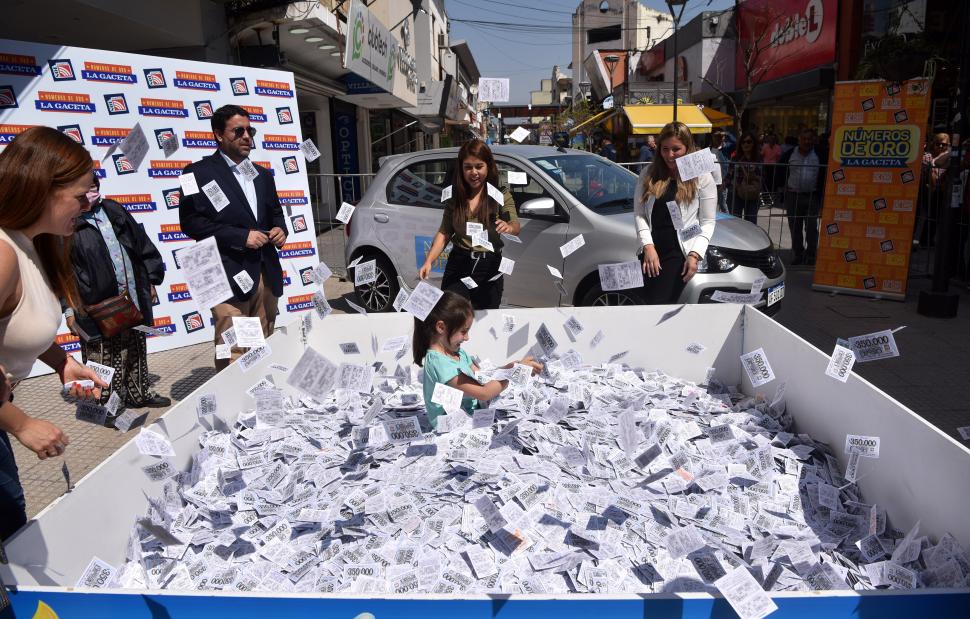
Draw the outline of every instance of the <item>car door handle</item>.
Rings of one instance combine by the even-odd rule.
[[[377,213],[373,215],[374,220],[380,223],[388,223],[389,221],[389,217],[385,214],[383,214]]]

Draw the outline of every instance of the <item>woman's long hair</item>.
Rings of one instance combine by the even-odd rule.
[[[466,222],[469,218],[468,200],[473,197],[471,187],[466,183],[463,172],[463,162],[470,157],[474,157],[485,162],[487,171],[486,181],[498,188],[498,172],[494,157],[490,149],[482,140],[472,139],[464,144],[459,151],[457,165],[453,174],[453,198],[455,202],[455,208],[453,212],[453,228],[459,234],[464,234]],[[498,203],[488,195],[486,187],[483,183],[481,190],[485,195],[480,203],[477,215],[479,221],[488,229],[495,227],[493,221],[502,205]]]
[[[761,146],[756,136],[751,131],[746,131],[741,134],[739,141],[738,139],[737,147],[734,154],[735,161],[757,163],[761,162]],[[744,154],[743,142],[747,139],[752,140],[752,157],[748,158]]]
[[[92,158],[85,148],[63,133],[52,128],[39,126],[27,129],[13,140],[0,155],[0,228],[22,231],[37,222],[42,216],[53,193],[90,174],[93,166]],[[70,238],[45,233],[35,236],[33,242],[50,285],[55,294],[73,306],[78,306],[77,284],[70,258]]]
[[[452,291],[445,291],[435,306],[423,322],[415,316],[412,343],[413,360],[418,366],[423,366],[423,361],[436,335],[436,325],[439,320],[444,323],[448,337],[463,326],[468,319],[474,316],[474,310],[468,299]]]
[[[697,178],[686,181],[681,181],[672,174],[661,154],[664,141],[671,138],[675,138],[681,141],[686,148],[687,154],[696,151],[695,146],[690,129],[682,122],[672,122],[664,126],[656,141],[658,145],[657,153],[644,174],[641,191],[641,201],[646,202],[651,195],[657,200],[663,196],[672,180],[677,183],[676,202],[682,204],[692,201],[697,194]]]

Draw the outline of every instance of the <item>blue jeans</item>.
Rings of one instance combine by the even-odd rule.
[[[5,540],[26,523],[26,506],[25,499],[9,437],[5,432],[0,431],[0,540]]]

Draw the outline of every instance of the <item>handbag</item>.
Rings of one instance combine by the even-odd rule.
[[[761,192],[761,180],[755,175],[754,179],[748,170],[742,167],[742,177],[735,185],[736,194],[743,200],[748,201],[758,199]]]
[[[103,337],[110,338],[142,323],[144,316],[132,300],[127,285],[127,268],[123,258],[122,263],[125,273],[126,288],[124,292],[93,305],[85,306],[85,312],[96,322]]]

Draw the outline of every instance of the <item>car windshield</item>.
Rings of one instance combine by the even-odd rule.
[[[598,157],[587,154],[563,154],[530,159],[536,164],[584,205],[597,211],[615,207],[632,208],[634,193],[638,176],[620,166]]]

